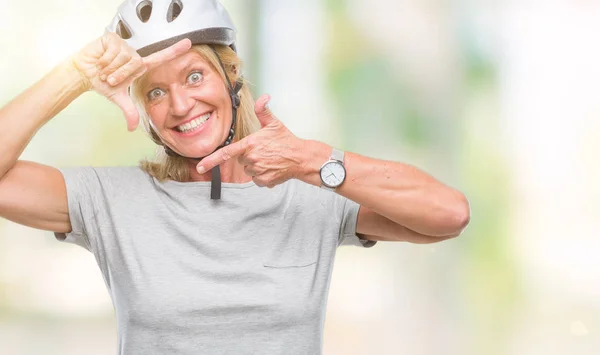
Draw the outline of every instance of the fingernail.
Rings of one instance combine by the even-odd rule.
[[[116,79],[114,77],[110,77],[108,80],[108,83],[111,85],[115,85],[116,83]]]
[[[199,166],[198,168],[197,166],[197,170],[199,174],[204,174],[206,170],[205,169],[203,166]]]

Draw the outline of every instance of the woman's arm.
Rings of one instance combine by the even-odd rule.
[[[138,125],[138,113],[126,90],[133,80],[147,70],[186,52],[192,44],[187,39],[143,59],[116,34],[108,33],[92,42],[72,57],[69,57],[36,83],[0,109],[0,193],[0,216],[20,224],[43,230],[65,233],[69,232],[71,228],[68,212],[67,193],[64,178],[58,169],[33,162],[17,161],[21,154],[38,130],[83,93],[92,89],[110,100],[122,109],[127,119],[129,129],[133,130]],[[101,74],[114,76],[118,80],[112,85],[101,79]]]
[[[394,240],[419,239],[418,236],[446,239],[459,235],[469,222],[470,217],[469,204],[462,193],[443,184],[427,174],[412,166],[401,163],[374,159],[346,151],[345,156],[346,180],[335,192],[361,205],[357,226],[357,233],[379,237],[383,240]],[[322,185],[319,173],[320,168],[329,158],[333,147],[317,141],[306,141],[306,147],[303,168],[297,178],[307,183],[317,186]]]
[[[0,179],[13,167],[24,150],[38,130],[80,95],[87,90],[79,74],[70,61],[65,61],[57,66],[40,80],[0,109],[0,132],[2,144],[0,158]]]
[[[17,160],[38,130],[80,95],[87,90],[79,74],[70,61],[65,61],[54,68],[44,77],[0,109],[0,132],[2,145],[0,147],[0,216],[20,224],[44,230],[67,232],[71,229],[69,218],[65,184],[61,173],[53,167],[31,162]]]
[[[425,173],[409,165],[370,158],[347,152],[344,157],[347,174],[346,181],[335,191],[360,205],[356,232],[374,240],[404,240],[419,243],[439,241],[459,235],[469,221],[469,205],[463,194],[439,182]],[[321,166],[328,161],[333,148],[321,142],[301,139],[291,133],[272,113],[268,107],[269,95],[263,95],[256,101],[255,112],[261,124],[262,129],[230,145],[218,150],[197,164],[198,173],[203,174],[231,159],[235,158],[257,185],[272,188],[292,178],[317,186],[322,185],[319,173]]]

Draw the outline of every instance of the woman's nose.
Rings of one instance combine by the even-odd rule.
[[[175,85],[170,88],[170,101],[171,114],[175,116],[185,116],[190,110],[194,104],[194,99],[189,96],[186,90],[182,87],[178,85]]]

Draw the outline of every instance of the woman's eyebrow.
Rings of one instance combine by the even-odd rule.
[[[152,89],[163,86],[162,83],[157,83],[153,82],[151,83],[143,86],[143,91],[151,90]]]
[[[184,73],[186,73],[194,67],[204,67],[204,65],[193,60],[184,67],[179,71],[179,74]],[[148,90],[152,88],[167,86],[166,84],[159,82],[153,82],[147,85],[143,85],[144,91]]]
[[[187,73],[188,72],[194,67],[198,68],[199,69],[204,67],[203,63],[195,61],[192,61],[186,65],[180,72],[180,73],[183,72]]]

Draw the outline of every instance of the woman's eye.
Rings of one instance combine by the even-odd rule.
[[[148,99],[151,100],[155,99],[161,96],[162,94],[162,90],[160,89],[154,89],[148,93]]]
[[[202,73],[198,72],[194,72],[188,76],[188,83],[193,84],[202,81],[203,77]]]

